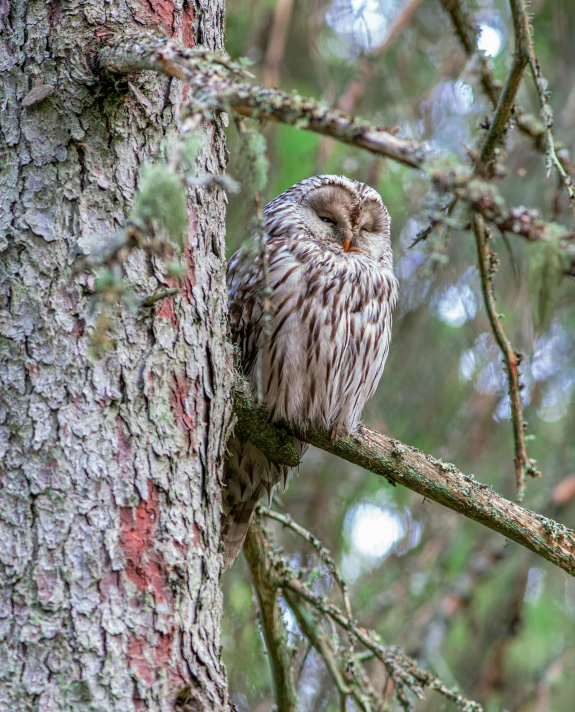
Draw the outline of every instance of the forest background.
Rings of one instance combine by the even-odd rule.
[[[573,581],[563,571],[507,540],[407,489],[389,486],[357,467],[316,449],[309,452],[286,493],[273,506],[319,537],[331,552],[348,583],[355,619],[434,670],[445,681],[492,710],[569,712],[575,696],[575,595]],[[378,391],[364,413],[365,424],[457,466],[511,499],[515,492],[513,436],[506,373],[485,312],[473,232],[461,230],[466,215],[453,210],[453,224],[434,224],[444,206],[429,202],[429,181],[412,169],[318,135],[271,122],[264,125],[270,174],[263,203],[309,174],[340,173],[376,186],[391,213],[393,242],[400,293],[390,356]],[[257,82],[315,97],[466,160],[483,133],[479,127],[492,108],[482,80],[482,53],[492,65],[495,78],[504,83],[513,58],[514,32],[508,3],[501,0],[459,3],[407,0],[228,0],[226,50],[233,56],[248,56]],[[528,451],[544,477],[528,480],[524,505],[572,526],[575,512],[575,323],[573,279],[556,272],[553,255],[545,245],[495,233],[492,246],[501,261],[494,281],[498,311],[513,347],[524,354],[521,376]],[[263,712],[273,706],[272,684],[246,562],[241,556],[225,577],[224,652],[232,697],[239,710]],[[557,149],[575,151],[575,5],[568,0],[534,0],[530,7],[536,54],[549,87]],[[497,187],[510,205],[538,208],[542,217],[573,229],[573,215],[564,186],[529,136],[513,127],[506,138],[505,175]],[[296,651],[297,690],[302,711],[338,709],[338,695],[325,664],[312,648],[310,652],[292,615],[284,605],[284,621]],[[254,212],[248,191],[230,196],[226,242],[229,256],[247,239]],[[309,545],[273,521],[270,527],[295,566],[310,567],[319,565]],[[461,5],[478,24],[477,50],[466,54],[449,9]],[[523,110],[539,117],[539,96],[531,76],[527,75],[517,96]],[[234,122],[227,131],[231,157],[228,173],[241,182],[243,169]],[[447,710],[455,707],[440,696],[428,695],[418,710]],[[412,245],[431,222],[435,227],[427,237]]]

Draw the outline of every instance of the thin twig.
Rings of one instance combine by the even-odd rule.
[[[515,34],[515,51],[512,66],[503,90],[500,95],[494,114],[490,121],[490,125],[479,152],[478,166],[483,173],[492,161],[495,150],[503,137],[514,106],[516,96],[520,86],[524,71],[529,61],[528,52],[528,45],[530,30],[525,9],[524,0],[510,0],[511,10]]]
[[[477,247],[478,257],[485,308],[494,336],[503,356],[507,373],[509,385],[509,394],[515,446],[515,462],[517,497],[518,501],[522,501],[524,494],[526,473],[532,476],[541,476],[535,466],[535,461],[528,458],[526,450],[525,438],[526,424],[523,418],[523,409],[521,395],[522,386],[518,369],[523,356],[514,350],[502,327],[497,311],[494,295],[493,282],[495,259],[487,244],[487,235],[483,218],[476,214],[473,219],[473,226]]]
[[[546,156],[549,168],[548,172],[553,165],[558,173],[559,177],[567,192],[574,216],[575,216],[575,186],[570,176],[561,161],[557,155],[552,129],[553,125],[553,112],[548,102],[547,91],[547,83],[542,75],[540,67],[535,55],[531,33],[529,32],[527,40],[527,50],[530,66],[539,96],[541,117],[543,122],[546,142]],[[528,16],[526,17],[527,25],[529,22]],[[522,10],[526,15],[526,9]]]
[[[336,581],[341,592],[345,610],[351,623],[352,617],[351,605],[346,584],[339,570],[329,552],[318,538],[312,534],[300,525],[293,521],[290,515],[284,515],[264,507],[260,507],[261,513],[267,517],[281,523],[286,527],[290,529],[310,544],[318,554],[321,559],[326,565],[330,573]]]

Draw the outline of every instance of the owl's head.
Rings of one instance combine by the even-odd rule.
[[[287,236],[292,235],[296,238],[310,238],[341,250],[342,256],[346,253],[363,253],[375,260],[391,263],[390,216],[380,196],[375,190],[363,183],[349,179],[344,176],[326,175],[311,177],[296,184],[283,193],[265,207],[264,215],[270,236]]]

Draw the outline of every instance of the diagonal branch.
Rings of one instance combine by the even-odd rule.
[[[148,69],[181,79],[187,83],[193,91],[188,108],[189,113],[197,112],[232,111],[242,116],[278,121],[338,139],[387,157],[414,168],[421,168],[429,152],[423,145],[397,137],[385,129],[363,119],[355,118],[341,111],[324,106],[315,100],[273,89],[238,81],[245,75],[240,66],[218,53],[187,49],[168,39],[141,34],[126,37],[101,50],[99,56],[99,63],[102,68],[115,73],[129,73]]]
[[[304,433],[292,431],[298,437],[313,445],[385,478],[393,485],[400,484],[489,528],[518,543],[575,576],[575,532],[561,524],[526,509],[494,492],[489,486],[475,481],[473,477],[464,475],[453,464],[445,463],[362,425],[356,433],[335,441],[331,440],[328,432],[321,429],[310,429]],[[275,432],[275,426],[264,421],[265,411],[257,405],[248,384],[239,378],[233,393],[235,412],[242,430],[251,438],[252,419],[261,436],[258,446],[265,452],[266,435],[261,430]]]

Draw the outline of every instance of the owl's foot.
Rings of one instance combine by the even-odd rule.
[[[349,434],[348,430],[344,427],[340,425],[335,425],[331,427],[330,435],[330,439],[332,442],[337,440],[340,438],[345,437]]]

